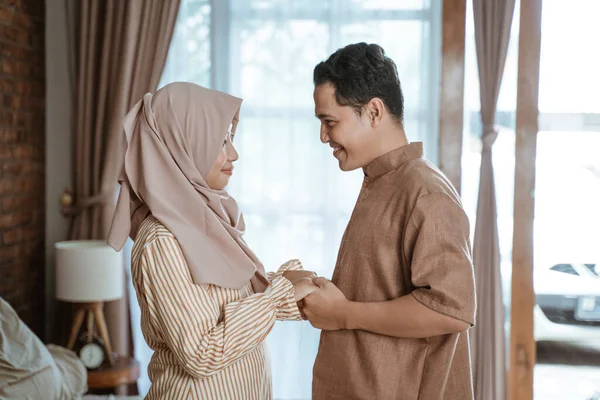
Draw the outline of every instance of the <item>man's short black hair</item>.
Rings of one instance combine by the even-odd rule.
[[[340,105],[353,107],[360,116],[363,107],[373,98],[381,99],[394,119],[399,123],[403,124],[404,101],[396,66],[394,62],[386,55],[384,49],[376,44],[368,44],[363,42],[349,45],[336,51],[325,61],[320,63],[315,67],[313,78],[315,86],[331,83],[335,89],[336,100]]]

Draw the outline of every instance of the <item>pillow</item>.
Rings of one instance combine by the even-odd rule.
[[[4,299],[0,298],[0,398],[5,399],[34,400],[41,399],[46,400],[79,398],[86,391],[86,375],[85,368],[73,352],[52,345],[49,350],[33,332],[20,319],[14,310]],[[51,351],[57,356],[58,364],[53,356]]]

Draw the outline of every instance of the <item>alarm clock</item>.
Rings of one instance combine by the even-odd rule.
[[[79,350],[78,353],[80,359],[86,368],[90,370],[97,369],[103,364],[106,359],[106,354],[104,348],[100,342],[96,339],[83,344]]]

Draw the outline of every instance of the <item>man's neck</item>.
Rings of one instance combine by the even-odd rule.
[[[407,145],[408,141],[405,133],[403,128],[394,124],[383,131],[378,145],[376,148],[376,153],[373,159],[375,159],[381,156],[399,148]]]

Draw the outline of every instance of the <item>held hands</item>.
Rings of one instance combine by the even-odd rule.
[[[317,276],[314,272],[310,271],[302,270],[289,270],[283,273],[283,277],[289,280],[293,284],[294,288],[294,294],[296,302],[300,301],[315,290],[317,289],[317,286],[313,284],[312,279]]]
[[[303,319],[308,319],[313,327],[324,330],[333,330],[348,329],[348,325],[349,314],[348,309],[351,302],[347,300],[343,293],[331,282],[325,278],[319,277],[313,272],[302,270],[291,270],[283,273],[284,277],[292,282],[294,289],[294,296]]]
[[[307,318],[313,327],[324,330],[332,330],[349,329],[349,318],[350,316],[349,307],[351,303],[345,296],[333,283],[326,279],[321,277],[314,277],[311,283],[316,286],[308,295],[299,301],[298,305],[303,318]]]
[[[318,287],[313,282],[312,278],[308,277],[304,277],[293,281],[295,301],[298,303],[318,289]]]

